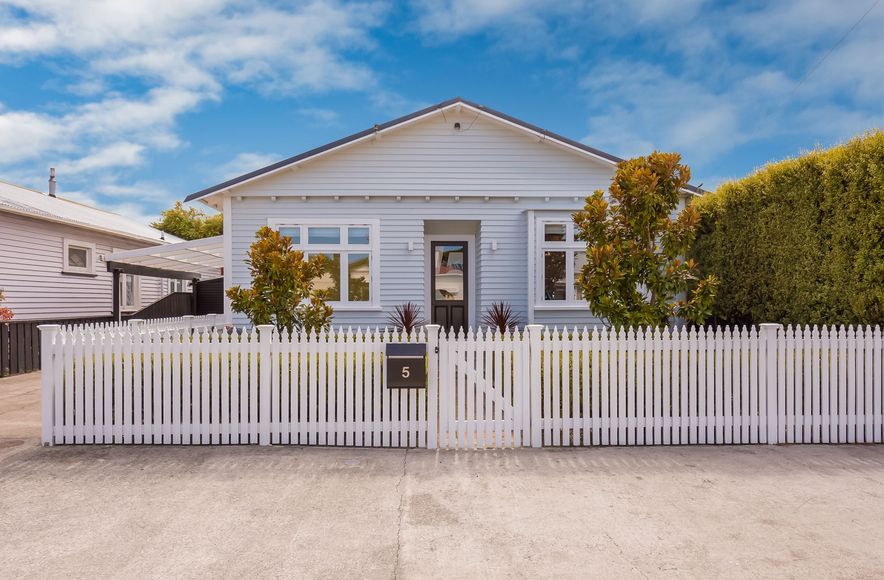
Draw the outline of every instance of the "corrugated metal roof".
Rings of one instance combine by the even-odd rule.
[[[12,184],[0,181],[0,211],[7,211],[46,220],[69,224],[125,237],[157,243],[181,241],[180,238],[159,231],[147,225],[115,213],[103,210],[61,197],[52,197],[40,192]]]
[[[108,263],[126,264],[176,272],[189,272],[199,277],[206,278],[216,278],[222,276],[223,260],[223,236],[213,237],[124,251],[108,255],[106,259]]]

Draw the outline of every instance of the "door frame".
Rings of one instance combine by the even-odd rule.
[[[424,279],[425,283],[423,317],[429,322],[432,318],[432,302],[431,297],[433,263],[432,242],[466,242],[468,246],[467,257],[467,269],[465,282],[467,286],[467,327],[476,328],[476,273],[478,264],[476,258],[476,236],[465,234],[425,234],[424,241]]]

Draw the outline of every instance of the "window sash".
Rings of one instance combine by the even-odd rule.
[[[371,221],[329,221],[321,220],[296,223],[271,220],[268,224],[278,231],[285,229],[290,233],[296,229],[301,243],[292,243],[292,249],[304,252],[305,259],[318,254],[331,254],[340,256],[338,278],[339,295],[337,300],[329,300],[329,303],[337,307],[376,307],[378,303],[379,283],[378,267],[379,263],[378,223]],[[361,294],[354,283],[351,291],[351,259],[358,256],[367,256],[368,300],[357,300],[356,297]],[[309,243],[310,228],[330,228],[338,230],[340,243]],[[367,243],[355,243],[356,239],[363,238],[367,229]]]
[[[93,274],[95,273],[95,261],[96,257],[95,248],[95,244],[68,239],[64,239],[63,245],[62,272]],[[72,250],[77,251],[85,252],[84,265],[71,265],[71,256]]]
[[[587,251],[585,243],[575,239],[575,230],[573,222],[565,219],[537,219],[536,224],[537,253],[535,261],[537,271],[536,276],[536,304],[554,306],[586,306],[586,301],[580,297],[575,288],[576,281],[575,260],[575,254]],[[546,252],[563,252],[565,256],[565,299],[548,299],[546,293],[546,263],[545,256]],[[565,241],[547,241],[545,237],[546,225],[564,225],[566,230]]]

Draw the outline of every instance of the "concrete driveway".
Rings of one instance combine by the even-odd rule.
[[[38,374],[0,380],[0,577],[406,577],[758,577],[873,577],[884,571],[884,446],[695,447],[447,452],[305,448],[39,447]]]

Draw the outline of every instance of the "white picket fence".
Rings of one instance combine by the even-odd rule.
[[[180,329],[184,330],[203,329],[210,329],[222,324],[224,319],[222,315],[210,314],[197,316],[190,315],[152,319],[131,319],[124,321],[109,321],[81,324],[63,325],[59,328],[63,331],[75,331],[81,329],[116,329],[136,326],[139,330],[147,332]]]
[[[117,443],[152,444],[278,444],[467,449],[542,446],[881,442],[884,431],[882,395],[882,339],[880,328],[785,328],[778,325],[733,329],[546,329],[533,325],[523,332],[442,332],[434,325],[408,335],[378,329],[279,334],[269,325],[250,330],[172,326],[146,331],[137,324],[107,327],[42,327],[43,419],[42,441],[46,444]],[[428,386],[424,389],[387,389],[384,373],[385,345],[390,342],[427,342]]]

